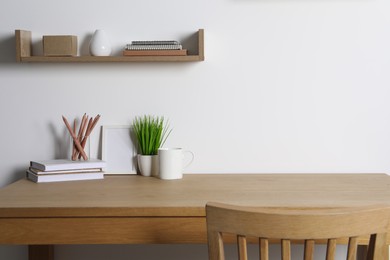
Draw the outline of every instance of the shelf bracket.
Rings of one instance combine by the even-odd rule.
[[[204,61],[205,60],[204,51],[204,29],[199,29],[198,32],[198,51],[199,59],[200,61]]]
[[[24,57],[28,57],[32,56],[32,40],[31,31],[19,30],[15,30],[16,48],[16,61],[18,62],[22,62],[22,58]]]

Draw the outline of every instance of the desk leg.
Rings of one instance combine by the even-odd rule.
[[[52,245],[29,245],[29,260],[54,260],[54,246]]]

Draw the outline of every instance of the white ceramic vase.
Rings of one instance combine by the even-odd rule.
[[[111,44],[104,30],[100,30],[100,29],[95,31],[90,42],[89,48],[91,56],[109,56],[111,53],[112,49]]]
[[[148,176],[158,177],[158,170],[159,164],[158,159],[158,155],[142,155],[138,154],[137,157],[138,167],[141,174],[143,176],[150,177]]]

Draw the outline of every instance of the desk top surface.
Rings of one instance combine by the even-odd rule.
[[[179,180],[166,181],[151,177],[133,176],[106,176],[104,180],[95,180],[36,184],[27,180],[23,179],[0,189],[0,218],[9,217],[70,217],[151,216],[205,216],[204,206],[208,201],[212,201],[251,206],[268,207],[347,207],[377,204],[390,204],[390,176],[383,174],[185,174],[183,179]]]

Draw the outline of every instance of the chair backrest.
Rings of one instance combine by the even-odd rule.
[[[268,260],[268,245],[270,239],[280,239],[282,251],[282,260],[291,260],[290,248],[292,240],[304,241],[304,260],[313,260],[315,241],[326,241],[327,247],[326,260],[334,260],[337,241],[343,240],[348,242],[347,260],[356,260],[358,238],[363,236],[370,237],[366,260],[388,260],[388,248],[386,244],[386,237],[389,219],[389,206],[375,206],[355,208],[323,208],[303,209],[281,208],[255,208],[208,202],[206,208],[209,255],[209,260],[224,260],[224,247],[223,234],[233,234],[237,236],[239,260],[247,260],[247,238],[255,237],[259,244],[260,260]]]

